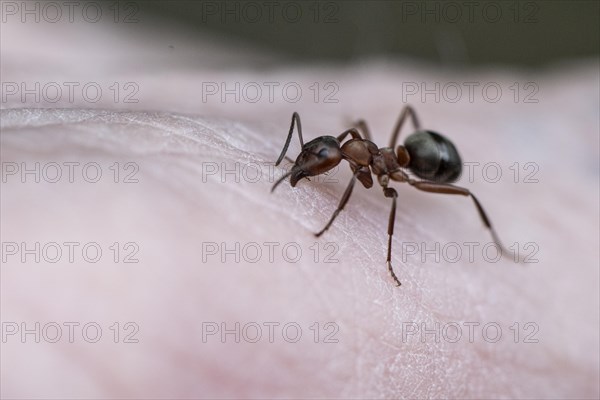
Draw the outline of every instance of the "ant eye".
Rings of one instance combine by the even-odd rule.
[[[327,148],[324,148],[319,151],[318,156],[323,158],[327,158],[329,154],[329,152]]]

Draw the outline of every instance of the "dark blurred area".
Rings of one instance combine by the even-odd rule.
[[[187,27],[203,37],[219,36],[269,49],[285,58],[301,62],[324,61],[347,61],[375,56],[415,58],[446,66],[500,64],[520,66],[538,66],[562,60],[598,57],[600,50],[600,0],[488,1],[274,1],[147,1],[138,3],[144,11],[183,27]]]

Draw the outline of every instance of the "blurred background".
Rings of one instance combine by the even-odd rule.
[[[559,0],[529,1],[525,0],[439,1],[372,0],[368,1],[283,1],[141,1],[139,7],[179,27],[189,28],[190,34],[201,36],[219,36],[271,50],[291,61],[302,63],[313,61],[349,61],[372,56],[415,58],[442,66],[507,65],[537,67],[564,60],[597,57],[600,48],[598,24],[600,2],[593,0]]]

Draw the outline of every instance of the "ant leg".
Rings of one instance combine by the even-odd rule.
[[[354,123],[355,127],[359,129],[363,133],[364,139],[371,141],[372,141],[370,131],[367,125],[365,120],[361,119]]]
[[[401,286],[400,282],[393,270],[391,262],[392,237],[393,235],[395,220],[396,205],[397,193],[395,189],[384,187],[384,193],[385,197],[392,197],[392,206],[390,212],[388,226],[388,245],[387,258],[386,262],[390,273],[392,277],[397,284],[397,286]]]
[[[357,130],[356,128],[352,128],[345,131],[338,136],[337,139],[340,142],[342,142],[348,134],[351,134],[352,138],[355,139],[362,139],[361,135],[360,134]]]
[[[286,153],[288,148],[291,141],[291,138],[293,134],[294,123],[296,123],[298,130],[298,134],[301,146],[303,148],[304,144],[302,136],[302,131],[300,119],[299,115],[296,111],[293,114],[289,132],[285,143],[281,153],[274,166],[278,166],[283,159]],[[288,158],[289,161],[293,162],[292,160]]]
[[[327,224],[322,230],[315,234],[316,237],[320,237],[331,225],[337,216],[343,209],[347,202],[352,192],[357,176],[357,174],[354,174],[345,191],[336,210],[335,211]]]
[[[468,196],[472,198],[481,219],[484,224],[489,230],[494,241],[499,247],[503,256],[509,258],[509,252],[502,244],[496,232],[492,226],[491,222],[478,199],[467,189],[449,184],[445,184],[426,181],[417,181],[410,179],[408,183],[419,190],[434,193],[459,195]],[[522,262],[523,260],[520,256],[518,262]]]
[[[410,115],[413,125],[413,126],[416,131],[420,130],[420,123],[417,116],[415,111],[410,105],[406,105],[401,112],[401,113],[393,131],[389,147],[394,148],[396,145],[399,135],[399,133],[408,115]]]

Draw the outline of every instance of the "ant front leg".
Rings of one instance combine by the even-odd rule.
[[[284,158],[288,148],[291,141],[291,138],[293,134],[294,123],[296,123],[298,130],[298,137],[302,148],[304,144],[302,136],[302,131],[300,118],[298,113],[294,112],[293,114],[289,132],[285,143],[281,153],[274,166],[278,166]],[[288,157],[286,157],[287,160],[293,163],[295,162]]]
[[[353,175],[353,176],[347,187],[337,208],[327,224],[322,230],[315,234],[316,237],[320,237],[331,225],[340,212],[341,212],[349,199],[350,196],[357,178],[358,172]]]
[[[450,184],[445,184],[426,181],[417,181],[410,179],[408,183],[419,190],[427,192],[445,194],[469,196],[472,198],[481,219],[484,224],[489,230],[494,241],[499,247],[502,255],[509,257],[509,252],[502,244],[496,232],[492,226],[491,222],[478,199],[468,189]],[[520,257],[519,257],[519,263],[524,260]]]
[[[371,141],[372,141],[372,137],[369,129],[364,119],[359,119],[361,120],[356,121],[353,125],[357,128],[363,133],[364,139]]]
[[[395,148],[399,135],[399,133],[407,117],[410,116],[415,130],[416,131],[420,130],[420,123],[417,116],[415,111],[410,105],[406,105],[401,112],[395,127],[392,134],[389,147]]]
[[[401,286],[401,283],[394,272],[391,262],[391,258],[392,240],[394,230],[395,220],[396,204],[397,194],[396,190],[392,188],[384,187],[384,193],[385,197],[392,198],[392,206],[390,212],[388,224],[388,243],[387,258],[386,262],[390,273],[395,282],[396,282],[397,286]]]
[[[351,134],[352,138],[355,139],[362,139],[361,135],[360,134],[356,128],[352,128],[343,132],[339,135],[338,135],[337,139],[340,143],[345,139],[348,134]]]

